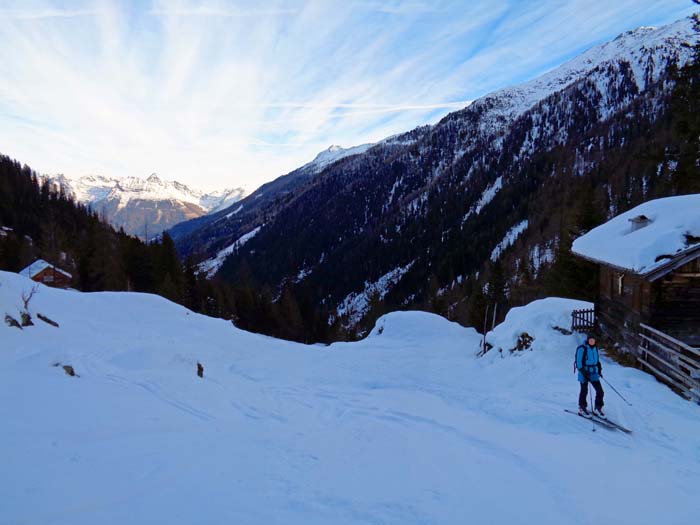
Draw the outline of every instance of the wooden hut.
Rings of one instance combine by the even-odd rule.
[[[687,195],[649,201],[609,221],[576,240],[571,248],[575,254],[599,265],[599,286],[594,317],[601,332],[612,339],[620,350],[632,353],[645,368],[686,395],[700,400],[700,195]]]
[[[33,280],[53,287],[62,288],[70,288],[72,281],[72,275],[66,271],[42,259],[38,259],[18,273],[21,275],[28,277]]]

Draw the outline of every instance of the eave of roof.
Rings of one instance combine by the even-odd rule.
[[[676,254],[663,264],[655,267],[647,272],[638,272],[631,269],[615,265],[603,260],[597,259],[572,251],[574,255],[590,262],[608,267],[616,270],[622,273],[629,273],[637,275],[647,280],[652,282],[661,278],[683,265],[700,257],[700,244],[696,244]]]

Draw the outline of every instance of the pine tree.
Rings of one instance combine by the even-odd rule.
[[[487,298],[480,287],[477,287],[476,291],[470,296],[469,305],[469,310],[468,325],[475,327],[480,331],[483,329],[488,306],[489,307]]]
[[[163,295],[176,302],[182,302],[184,286],[184,276],[175,245],[172,239],[166,232],[162,236],[160,242],[152,244],[155,256],[155,261],[154,265],[156,272],[156,278],[159,283],[158,289]]]
[[[184,287],[183,302],[184,306],[194,311],[198,311],[201,307],[200,285],[195,270],[195,265],[192,258],[188,256],[184,268]]]
[[[503,265],[499,258],[491,265],[490,274],[488,285],[488,299],[491,304],[495,305],[500,309],[504,307],[507,299],[506,288],[506,283]]]
[[[679,71],[676,81],[676,86],[673,93],[671,105],[675,128],[681,139],[680,148],[677,155],[676,173],[674,179],[675,191],[680,194],[700,192],[700,168],[697,162],[700,153],[700,13],[695,13],[693,17],[694,29],[696,37],[693,45],[694,55],[687,65]],[[692,0],[696,4],[700,5],[700,0]]]
[[[284,287],[279,304],[279,312],[281,328],[281,333],[282,337],[293,340],[304,340],[305,336],[304,324],[300,308],[293,294],[289,285]]]

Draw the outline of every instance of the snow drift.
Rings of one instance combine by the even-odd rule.
[[[22,329],[0,325],[0,447],[4,472],[0,480],[0,523],[104,524],[143,523],[273,524],[420,523],[696,523],[700,480],[700,410],[644,373],[604,361],[604,373],[635,405],[626,408],[608,391],[608,413],[636,431],[630,436],[591,427],[591,423],[562,411],[575,406],[578,385],[570,367],[579,336],[565,336],[551,328],[566,322],[577,301],[546,299],[512,311],[488,338],[495,348],[479,359],[480,334],[432,314],[405,311],[384,316],[364,341],[323,346],[304,346],[241,331],[226,321],[204,317],[156,296],[130,293],[81,293],[40,287],[28,306],[36,325]],[[0,272],[0,313],[19,317],[22,293],[35,284],[15,274]],[[512,353],[508,350],[524,330],[534,337],[531,349]],[[37,319],[39,312],[59,323],[58,329]],[[71,365],[80,377],[68,377],[60,366]],[[204,379],[196,377],[196,362],[204,365]]]

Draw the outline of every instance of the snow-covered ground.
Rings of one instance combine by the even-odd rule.
[[[478,359],[480,335],[432,314],[408,312],[385,315],[365,340],[326,347],[300,345],[240,331],[227,322],[198,315],[161,298],[143,294],[60,291],[41,286],[29,306],[37,324],[24,330],[0,325],[0,459],[0,523],[78,524],[238,524],[459,523],[696,524],[700,507],[700,408],[678,397],[647,374],[604,361],[604,374],[634,405],[628,408],[608,390],[609,415],[635,430],[631,436],[602,429],[592,432],[592,423],[562,411],[574,407],[578,388],[571,366],[578,337],[559,334],[550,325],[566,326],[576,301],[550,298],[516,310],[488,338],[495,348]],[[18,315],[22,295],[33,283],[15,274],[0,272],[0,314]],[[535,337],[532,351],[508,352],[523,330]],[[81,377],[68,377],[56,363],[72,365]],[[39,312],[61,323],[57,329],[35,318]],[[204,365],[204,379],[195,376],[197,361]]]

